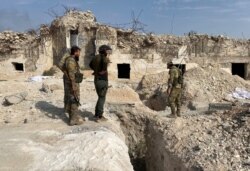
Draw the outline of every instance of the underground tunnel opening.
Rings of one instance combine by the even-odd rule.
[[[130,64],[124,64],[126,63],[122,64],[117,64],[118,72],[118,78],[121,79],[130,79]]]
[[[22,71],[23,72],[24,71],[24,67],[23,63],[12,62],[12,66],[13,65],[15,70],[18,71]]]
[[[246,79],[246,75],[247,65],[246,63],[232,63],[232,75],[237,75],[244,79]]]

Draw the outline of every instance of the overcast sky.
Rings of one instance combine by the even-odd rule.
[[[114,25],[128,23],[131,21],[131,14],[133,10],[137,16],[142,11],[140,18],[139,16],[140,21],[147,25],[145,29],[149,32],[160,34],[169,34],[182,35],[192,30],[202,33],[207,33],[211,35],[216,35],[223,34],[233,37],[246,38],[250,38],[250,0],[0,0],[1,4],[0,9],[0,31],[8,29],[16,31],[24,31],[30,28],[36,28],[43,23],[50,23],[53,18],[47,14],[48,10],[52,9],[58,13],[61,14],[63,10],[62,5],[79,8],[83,10],[89,10],[93,11],[99,22],[106,23]]]

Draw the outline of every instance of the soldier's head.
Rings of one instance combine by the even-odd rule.
[[[174,65],[173,62],[168,62],[167,65],[168,70],[169,69]]]
[[[71,55],[74,56],[77,61],[79,61],[80,53],[81,49],[77,46],[72,46],[71,51]]]
[[[108,55],[112,54],[112,48],[109,46],[107,45],[103,45],[99,47],[99,54],[106,56],[110,56]]]

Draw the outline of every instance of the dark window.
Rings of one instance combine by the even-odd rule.
[[[186,70],[186,66],[187,65],[183,64],[178,65],[180,64],[175,64],[175,66],[180,69],[181,69],[183,75],[184,74]]]
[[[12,62],[13,65],[16,71],[24,71],[24,67],[23,63]]]
[[[130,79],[130,64],[117,64],[118,68],[118,78],[125,79]]]
[[[245,78],[246,74],[245,76],[246,71],[245,73],[246,68],[246,64],[244,63],[232,63],[232,73],[233,75],[237,75],[245,79]]]

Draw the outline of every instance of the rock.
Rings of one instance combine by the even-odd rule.
[[[4,105],[8,106],[10,105],[17,104],[23,101],[27,97],[28,93],[27,92],[24,92],[20,93],[8,96],[4,98]]]
[[[25,117],[24,122],[25,125],[26,123],[27,125],[28,121]]]
[[[60,90],[63,88],[59,85],[55,84],[51,84],[43,83],[42,86],[41,91],[43,91],[47,93],[54,93],[52,92],[56,90]]]

